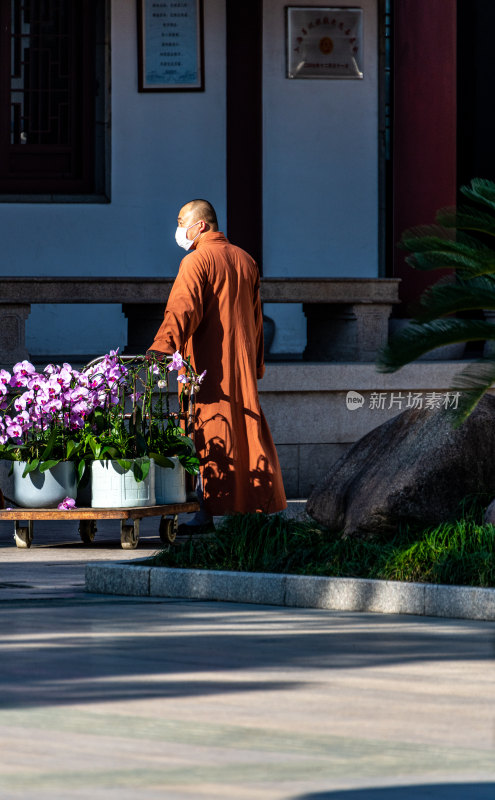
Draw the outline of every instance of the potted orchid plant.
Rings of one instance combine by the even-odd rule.
[[[197,375],[186,360],[176,353],[162,362],[143,362],[142,357],[108,357],[90,366],[88,373],[100,389],[107,392],[106,410],[97,409],[88,421],[84,442],[85,452],[92,456],[92,505],[101,507],[132,505],[150,505],[186,501],[184,471],[199,473],[199,463],[192,440],[186,434],[182,422],[184,414],[171,414],[169,404],[169,372],[179,370],[178,381],[183,386],[181,401],[197,391],[205,375]],[[183,484],[183,491],[177,486],[170,491],[170,472]]]
[[[62,366],[48,365],[42,373],[37,372],[34,366],[28,361],[21,361],[14,366],[12,374],[5,370],[0,370],[0,408],[4,415],[0,417],[0,457],[13,462],[14,484],[14,501],[22,506],[49,507],[54,506],[66,497],[75,494],[77,479],[76,467],[81,448],[81,431],[84,425],[84,416],[90,391],[87,378],[65,362]]]
[[[187,427],[180,415],[170,414],[168,376],[171,371],[178,370],[177,380],[182,389],[180,396],[180,406],[183,411],[182,418],[187,415],[186,409],[192,396],[198,392],[206,373],[197,374],[191,367],[190,362],[183,359],[177,351],[167,363],[151,362],[151,369],[158,378],[156,383],[157,393],[152,412],[149,416],[150,422],[147,432],[148,449],[155,462],[155,487],[157,504],[184,502],[186,498],[186,472],[196,476],[199,472],[199,461],[192,439],[185,434],[183,430]]]
[[[142,356],[129,359],[113,351],[80,372],[65,362],[62,366],[50,364],[40,373],[28,360],[15,364],[12,375],[5,370],[0,371],[0,435],[0,457],[13,461],[15,502],[22,506],[51,507],[67,496],[75,496],[77,485],[93,474],[93,505],[149,505],[155,502],[153,487],[155,462],[165,469],[174,466],[168,455],[176,455],[190,472],[198,472],[198,463],[193,444],[180,425],[170,416],[168,392],[164,401],[161,383],[168,387],[168,375],[171,369],[183,369],[179,379],[187,392],[196,392],[202,380],[177,353],[163,364],[143,364]],[[115,498],[105,489],[98,495],[98,475],[103,469],[107,475],[118,470],[124,484],[132,483],[132,489]],[[46,489],[52,477],[62,497],[46,496]],[[60,481],[59,472],[67,476],[66,482]]]

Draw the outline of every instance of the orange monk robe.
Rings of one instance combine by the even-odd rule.
[[[215,516],[228,513],[263,511],[269,513],[285,509],[286,501],[277,453],[267,424],[259,404],[257,381],[264,374],[262,313],[259,292],[259,274],[255,261],[243,250],[230,244],[222,232],[209,231],[204,234],[194,250],[183,259],[166,307],[163,322],[150,349],[170,354],[177,350],[185,357],[190,356],[193,368],[199,372],[208,370],[198,396],[195,431],[195,441],[200,461],[206,511]]]

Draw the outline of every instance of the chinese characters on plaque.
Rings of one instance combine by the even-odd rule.
[[[363,64],[362,9],[350,8],[315,7],[287,7],[287,77],[294,79],[324,78],[355,79],[363,79]]]
[[[202,10],[201,0],[138,0],[139,58],[139,91],[171,91],[200,90],[204,89],[203,72]]]

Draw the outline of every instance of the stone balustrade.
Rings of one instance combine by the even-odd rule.
[[[307,346],[303,357],[309,361],[373,361],[378,351],[388,338],[388,322],[393,306],[399,303],[397,279],[334,278],[261,278],[261,297],[263,302],[276,303],[302,303],[307,319]],[[8,364],[29,357],[25,343],[25,325],[33,303],[120,303],[128,320],[128,341],[126,352],[141,353],[146,350],[161,322],[165,305],[173,283],[173,278],[53,277],[2,277],[0,281],[0,364]]]

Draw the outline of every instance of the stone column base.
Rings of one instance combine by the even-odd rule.
[[[303,309],[307,319],[307,344],[303,358],[308,361],[366,362],[375,361],[380,348],[388,342],[388,322],[392,309],[392,304],[367,303],[351,304],[308,304],[303,304]]]
[[[137,355],[143,355],[151,346],[164,317],[165,303],[148,303],[146,304],[122,304],[122,310],[128,320],[128,336],[127,345],[124,350],[124,354]]]

